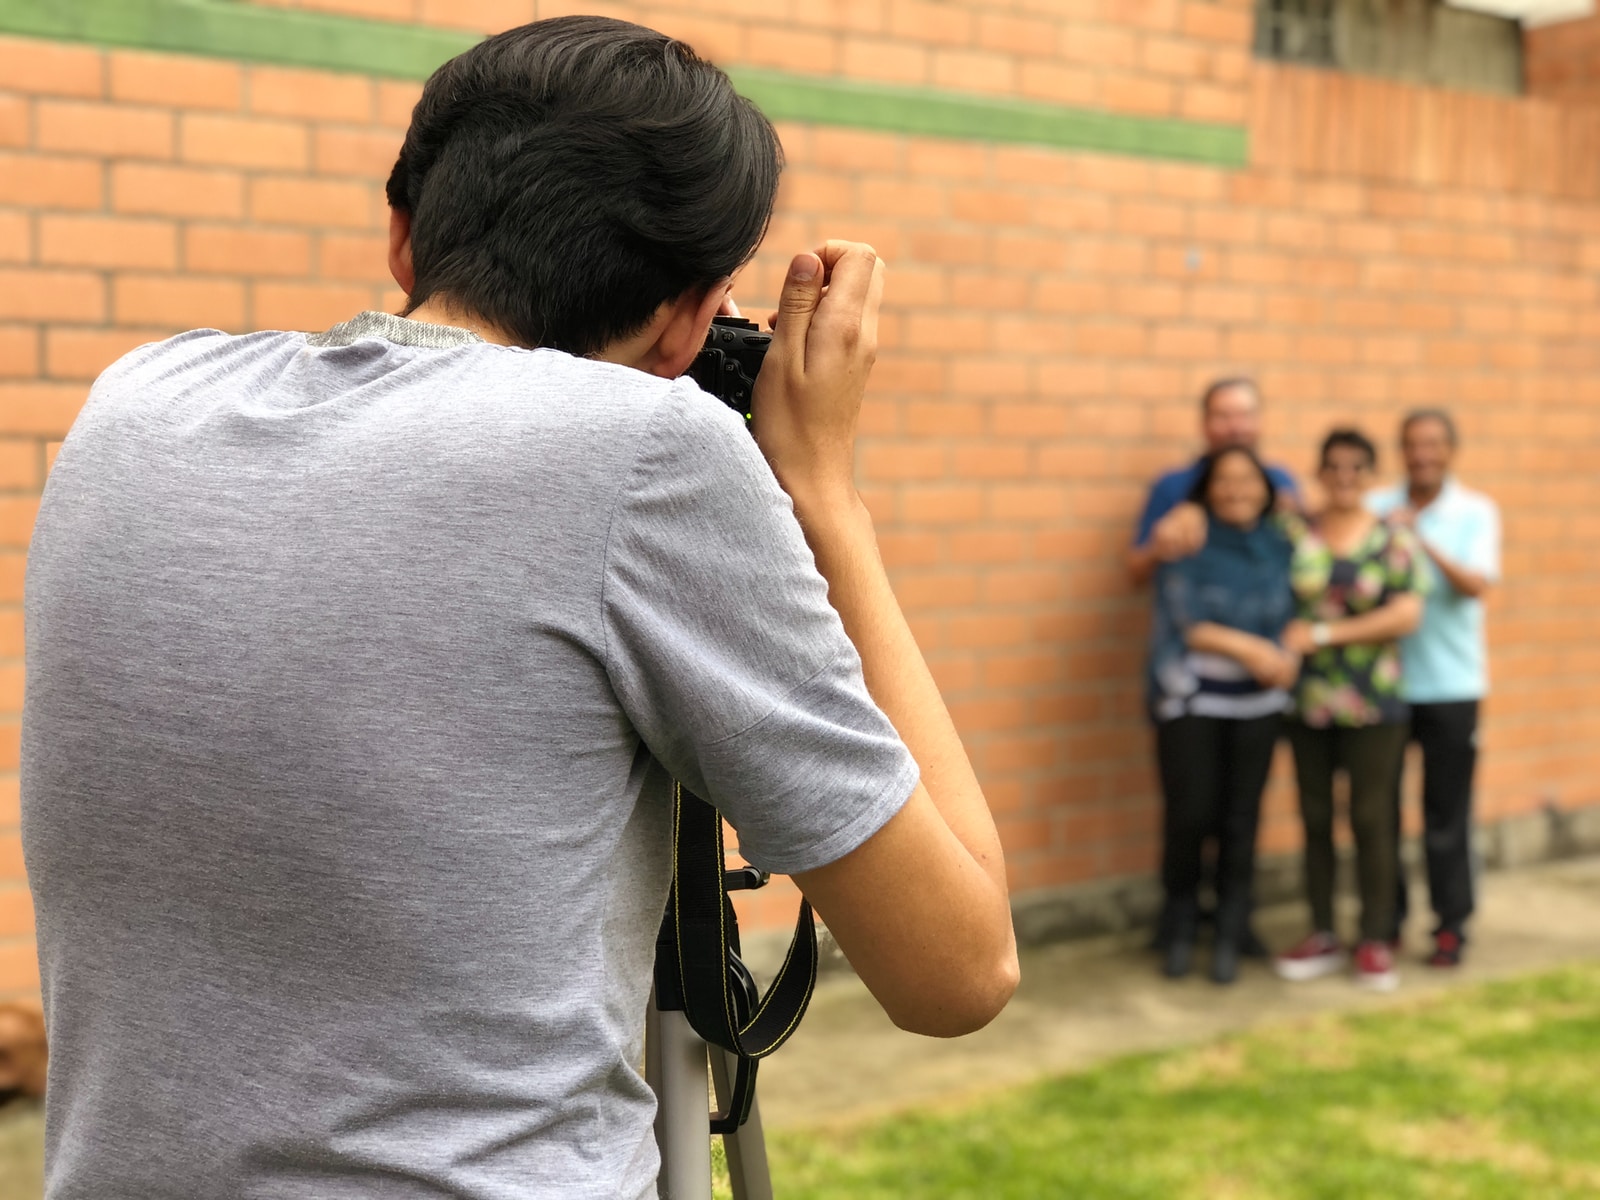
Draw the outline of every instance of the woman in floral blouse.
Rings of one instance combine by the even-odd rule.
[[[1391,947],[1398,864],[1393,780],[1406,743],[1408,712],[1400,697],[1399,639],[1415,630],[1423,612],[1420,548],[1409,531],[1389,528],[1367,511],[1363,501],[1377,463],[1372,441],[1356,430],[1334,430],[1323,443],[1319,476],[1327,506],[1298,533],[1290,572],[1298,616],[1284,633],[1285,647],[1304,656],[1289,726],[1305,827],[1305,870],[1314,930],[1275,962],[1279,975],[1290,980],[1310,980],[1343,968],[1346,954],[1334,930],[1333,779],[1340,768],[1349,774],[1349,815],[1355,840],[1361,905],[1360,936],[1355,949],[1355,979],[1361,986],[1387,991],[1398,985]]]

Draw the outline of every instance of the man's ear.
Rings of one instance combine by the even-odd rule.
[[[699,294],[691,291],[663,304],[652,321],[649,331],[655,335],[653,343],[639,367],[662,378],[675,379],[684,374],[704,345],[706,333],[713,317],[719,313],[729,293],[730,281],[723,279]]]
[[[388,264],[392,276],[400,288],[409,296],[414,289],[415,279],[412,257],[411,234],[411,218],[408,212],[391,207]]]

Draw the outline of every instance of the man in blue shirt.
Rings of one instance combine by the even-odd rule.
[[[1141,586],[1149,581],[1160,563],[1180,560],[1198,552],[1205,542],[1206,524],[1203,509],[1189,501],[1205,455],[1162,476],[1151,486],[1126,563],[1131,579]],[[1260,435],[1261,394],[1253,380],[1241,376],[1216,380],[1207,387],[1201,399],[1201,427],[1207,455],[1232,446],[1244,446],[1256,451]],[[1267,469],[1283,505],[1298,508],[1300,500],[1296,482],[1284,467],[1268,464]]]
[[[1420,629],[1402,643],[1402,697],[1412,706],[1411,738],[1422,746],[1424,845],[1430,900],[1436,916],[1435,949],[1428,962],[1437,967],[1458,966],[1474,901],[1471,849],[1471,808],[1480,703],[1489,688],[1483,598],[1500,574],[1500,517],[1494,501],[1457,483],[1450,472],[1459,441],[1454,421],[1444,409],[1422,409],[1409,414],[1401,425],[1401,445],[1408,481],[1371,494],[1368,507],[1394,525],[1413,529],[1425,551],[1433,579]],[[1397,915],[1402,923],[1407,908],[1403,878]]]

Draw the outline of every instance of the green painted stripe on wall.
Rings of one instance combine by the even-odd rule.
[[[0,32],[170,52],[424,80],[439,64],[481,40],[473,34],[254,5],[233,0],[0,0]]]
[[[1189,160],[1228,166],[1245,166],[1248,154],[1248,131],[1242,127],[1163,119],[1134,117],[1017,100],[968,96],[944,91],[875,85],[731,67],[729,73],[741,92],[757,102],[771,118],[958,139],[1015,143]]]
[[[441,63],[477,42],[475,34],[254,5],[235,0],[0,0],[0,32],[54,39],[423,80]],[[1247,162],[1248,134],[1242,127],[1111,114],[1017,100],[970,96],[946,91],[874,85],[746,68],[729,70],[736,85],[774,119],[862,128],[887,132],[1098,151],[1240,166]]]

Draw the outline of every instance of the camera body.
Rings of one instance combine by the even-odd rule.
[[[697,355],[688,372],[700,387],[743,416],[747,423],[752,419],[752,398],[755,381],[772,340],[772,334],[761,330],[757,323],[739,317],[716,316],[709,330],[704,347]]]

